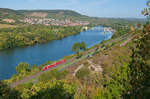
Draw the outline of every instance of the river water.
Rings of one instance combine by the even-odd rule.
[[[99,26],[97,27],[95,27],[86,31],[84,31],[79,34],[67,37],[61,40],[54,40],[54,41],[43,44],[39,44],[31,46],[19,48],[10,49],[6,50],[0,51],[0,80],[8,79],[9,78],[14,74],[16,73],[16,66],[17,66],[19,62],[26,62],[30,64],[32,66],[33,64],[38,65],[44,64],[45,62],[49,61],[53,60],[51,61],[57,60],[66,56],[75,53],[73,52],[72,51],[72,45],[76,42],[80,42],[84,41],[86,44],[88,48],[94,45],[99,43],[103,40],[107,40],[111,38],[113,33],[112,32],[108,32],[104,33],[103,27]]]

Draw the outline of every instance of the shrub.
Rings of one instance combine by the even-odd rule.
[[[90,72],[88,68],[85,67],[81,69],[77,72],[76,77],[81,80],[85,79],[89,76]]]

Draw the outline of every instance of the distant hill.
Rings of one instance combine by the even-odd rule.
[[[147,19],[145,18],[127,18],[127,20],[132,21],[145,21],[145,23]]]
[[[64,16],[68,17],[66,16],[72,17],[70,16],[75,17],[81,17],[82,15],[74,11],[68,10],[19,10],[17,11],[25,15],[26,16],[33,16],[33,14],[37,14],[38,15],[39,13],[39,16],[34,15],[36,16],[34,17],[41,17],[40,14],[48,14],[44,17],[50,17],[54,16],[61,17],[66,17]]]
[[[15,20],[19,18],[23,18],[24,16],[20,13],[17,11],[10,9],[4,8],[0,8],[0,18],[5,19],[3,18],[15,19]]]
[[[72,19],[70,18],[86,17],[88,16],[82,15],[74,11],[68,10],[15,10],[4,8],[0,8],[0,18],[10,18],[14,19],[26,17],[32,17],[47,18],[64,19],[68,18]]]
[[[0,17],[1,21],[3,19],[9,18],[7,19],[12,19],[17,20],[22,19],[26,17],[41,18],[51,18],[65,20],[65,19],[76,20],[86,20],[84,19],[88,20],[86,19],[90,17],[83,15],[82,15],[74,11],[70,10],[15,10],[4,8],[0,8]]]
[[[24,19],[26,17],[43,18],[51,18],[63,20],[67,19],[72,20],[86,21],[97,24],[109,23],[111,22],[112,24],[112,22],[116,23],[116,21],[122,22],[123,21],[139,21],[137,22],[145,21],[145,19],[130,18],[126,19],[120,18],[104,18],[92,17],[86,16],[74,11],[70,10],[15,10],[4,8],[0,8],[0,23],[5,19],[7,21],[13,22],[14,19],[17,22],[19,23],[18,19]],[[11,20],[12,18],[13,20]]]

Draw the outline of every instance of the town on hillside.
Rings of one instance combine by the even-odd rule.
[[[74,22],[68,19],[64,20],[55,19],[47,18],[27,18],[29,17],[25,18],[24,20],[20,20],[20,21],[31,24],[40,24],[48,26],[54,25],[59,26],[86,26],[90,24],[89,22],[85,21],[78,21],[78,20]]]

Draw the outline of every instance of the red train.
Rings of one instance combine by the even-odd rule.
[[[42,71],[44,71],[48,69],[56,66],[65,62],[67,61],[64,59],[62,60],[61,60],[57,62],[47,66],[43,67]]]

